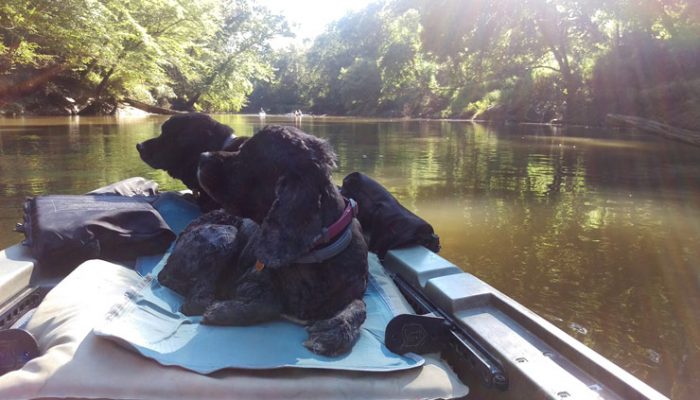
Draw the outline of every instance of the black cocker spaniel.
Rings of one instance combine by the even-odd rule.
[[[231,215],[253,219],[260,226],[259,231],[250,238],[240,258],[246,264],[245,271],[227,300],[214,301],[204,313],[203,323],[226,325],[246,325],[274,319],[283,315],[306,324],[309,337],[305,344],[312,352],[332,356],[348,352],[358,337],[366,315],[365,305],[362,299],[367,287],[368,276],[367,247],[358,221],[354,217],[354,203],[342,196],[330,176],[337,162],[329,143],[293,127],[267,126],[249,139],[233,152],[220,151],[203,153],[199,166],[199,181],[202,188]]]

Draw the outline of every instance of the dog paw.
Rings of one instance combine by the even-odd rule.
[[[220,325],[243,326],[251,325],[272,320],[278,318],[280,314],[280,309],[278,304],[274,303],[252,302],[245,302],[237,300],[228,300],[224,301],[216,301],[208,306],[203,315],[202,323],[210,325]]]
[[[187,316],[191,316],[202,315],[205,311],[211,302],[211,300],[205,300],[199,299],[197,300],[191,300],[186,302],[182,304],[180,310],[183,314]]]
[[[240,325],[237,316],[237,304],[233,301],[219,301],[211,304],[204,310],[203,315],[202,323],[209,325]]]
[[[314,353],[325,356],[332,357],[344,354],[350,351],[354,342],[358,335],[351,332],[350,324],[340,324],[333,329],[325,330],[317,330],[309,335],[308,339],[304,342],[304,346]]]
[[[360,334],[360,328],[366,317],[365,303],[358,299],[335,316],[329,319],[317,321],[306,328],[309,335],[308,339],[304,342],[304,346],[313,352],[320,355],[332,357],[344,354],[350,351]]]

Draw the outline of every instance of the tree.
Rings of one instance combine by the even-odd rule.
[[[149,102],[161,100],[165,97],[178,97],[187,108],[238,110],[252,89],[251,78],[270,73],[261,55],[267,50],[267,40],[276,34],[286,32],[286,22],[247,0],[198,0],[186,2],[167,0],[75,0],[53,1],[7,0],[0,7],[0,94],[6,92],[21,96],[47,85],[62,96],[70,95],[84,102],[91,98],[92,106],[83,112],[105,112],[111,110],[119,98],[130,97]],[[14,84],[25,81],[27,85]]]
[[[597,50],[596,45],[602,38],[597,26],[592,19],[596,14],[598,4],[592,1],[574,0],[551,1],[547,0],[511,0],[496,2],[481,0],[471,2],[471,7],[464,7],[464,3],[458,0],[442,0],[438,4],[431,2],[423,2],[423,23],[425,27],[423,39],[427,49],[443,59],[449,59],[455,62],[468,61],[475,71],[487,70],[491,75],[522,75],[536,69],[545,69],[558,73],[563,81],[562,88],[566,99],[565,120],[575,120],[580,111],[583,79],[582,69],[586,59]],[[454,37],[454,43],[445,46],[447,37]],[[471,56],[478,53],[477,59]]]
[[[378,1],[359,11],[349,14],[330,25],[326,32],[319,36],[306,54],[307,69],[312,79],[308,94],[313,110],[318,113],[403,115],[424,114],[423,108],[435,98],[433,91],[436,82],[437,65],[427,58],[421,47],[420,34],[422,29],[417,9],[396,7]]]
[[[6,0],[0,7],[0,78],[5,82],[4,89],[0,89],[0,98],[5,97],[6,101],[27,95],[65,71],[79,70],[84,67],[89,59],[99,58],[103,54],[110,51],[112,42],[110,34],[110,15],[105,12],[101,2],[90,0],[69,0],[61,2],[53,1],[37,2],[29,0]]]
[[[255,83],[255,89],[248,99],[248,104],[244,109],[249,112],[258,112],[261,108],[267,112],[280,114],[292,112],[293,110],[302,109],[306,110],[309,106],[308,91],[311,84],[305,61],[304,54],[302,50],[292,46],[271,53],[269,62],[274,72],[274,77],[267,79],[257,79]]]
[[[696,129],[698,120],[697,103],[700,98],[700,45],[696,42],[700,34],[700,8],[697,3],[683,0],[659,2],[650,0],[629,0],[610,3],[601,17],[608,28],[609,43],[605,53],[595,60],[590,87],[593,103],[599,115],[614,113],[651,117],[681,127]]]
[[[313,78],[309,93],[313,111],[319,113],[343,114],[350,111],[345,107],[352,102],[348,96],[353,90],[353,84],[348,82],[343,83],[344,79],[355,77],[359,67],[365,69],[370,66],[357,64],[351,68],[357,59],[364,59],[376,63],[378,52],[383,35],[383,22],[381,18],[382,14],[383,4],[379,3],[373,3],[363,10],[349,14],[329,25],[328,29],[317,38],[306,54],[309,75]],[[344,95],[340,90],[344,87]],[[371,100],[367,100],[376,102],[376,98]]]
[[[220,18],[211,30],[212,34],[190,44],[185,50],[185,58],[182,53],[169,59],[169,73],[174,82],[176,108],[193,111],[197,102],[201,103],[202,109],[237,110],[244,106],[247,96],[253,91],[253,79],[267,79],[272,75],[272,71],[264,56],[271,51],[268,41],[275,36],[290,34],[286,22],[282,16],[274,15],[267,9],[246,0],[228,0],[214,7],[214,14]]]
[[[393,8],[385,19],[385,36],[379,52],[378,66],[381,72],[381,96],[379,102],[379,111],[392,110],[403,115],[435,115],[440,106],[432,104],[438,96],[434,94],[438,86],[437,77],[439,66],[423,51],[420,37],[422,29],[419,12],[414,9],[404,10]]]

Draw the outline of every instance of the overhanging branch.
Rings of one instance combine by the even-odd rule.
[[[554,71],[558,73],[561,73],[561,70],[557,68],[551,66],[543,65],[536,65],[538,66],[534,66],[527,68],[527,70],[542,69],[548,69]]]

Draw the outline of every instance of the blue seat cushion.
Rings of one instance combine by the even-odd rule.
[[[220,327],[200,324],[201,317],[188,317],[178,311],[184,299],[169,289],[160,285],[155,277],[166,262],[169,252],[161,256],[140,257],[135,268],[143,277],[142,281],[127,291],[124,301],[114,306],[105,319],[94,331],[98,335],[114,340],[164,365],[174,365],[204,374],[227,368],[258,369],[293,368],[316,368],[358,371],[390,371],[403,370],[421,366],[424,362],[424,358],[412,354],[401,356],[390,352],[383,344],[385,328],[393,316],[410,311],[391,280],[385,273],[376,255],[369,253],[370,277],[364,300],[367,306],[367,317],[360,336],[350,353],[337,357],[324,357],[311,352],[302,345],[308,334],[302,326],[281,320],[247,327]],[[168,196],[153,204],[176,233],[181,232],[190,220],[199,214],[198,210],[178,196]]]

